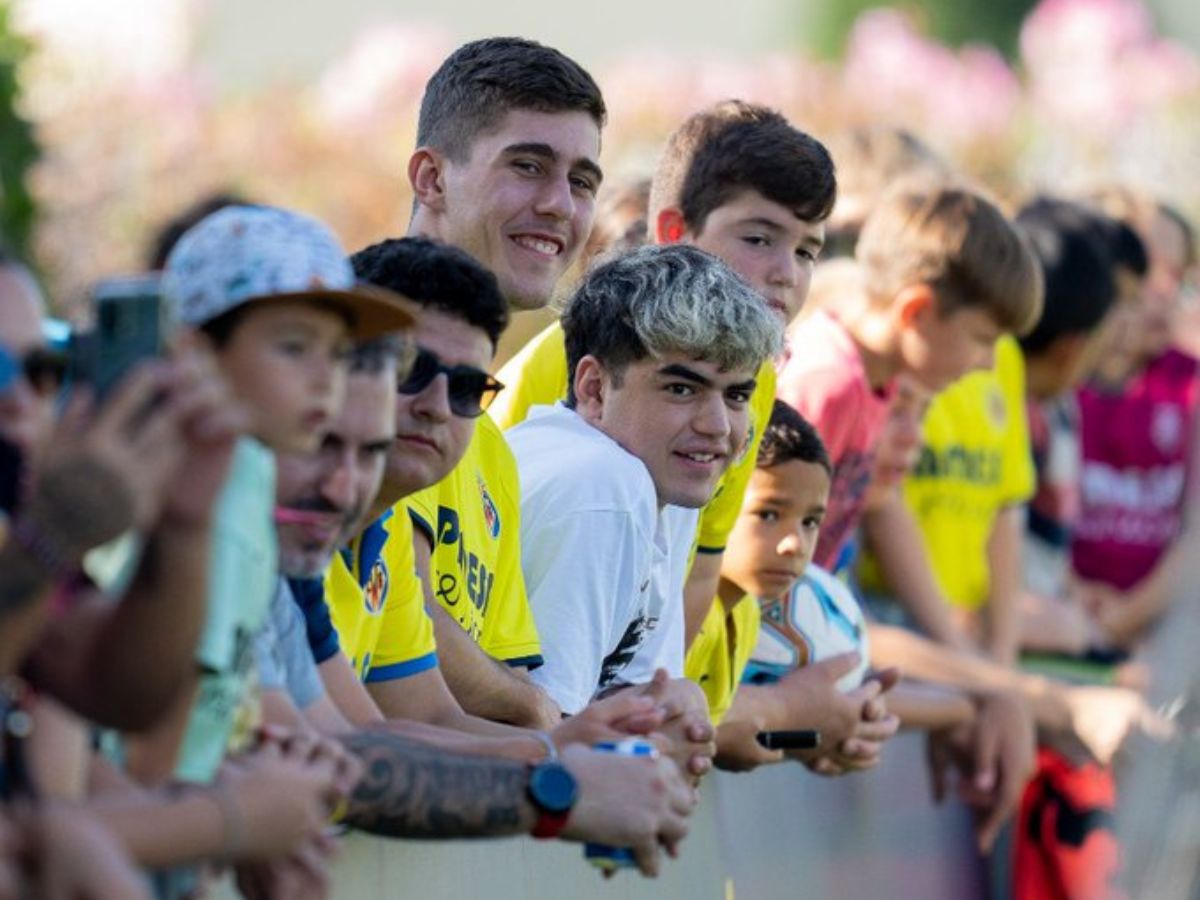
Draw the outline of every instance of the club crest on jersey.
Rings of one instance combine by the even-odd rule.
[[[487,489],[482,478],[478,478],[478,484],[480,492],[485,525],[489,535],[494,539],[499,537],[501,529],[501,522],[498,510]]]
[[[1151,437],[1154,444],[1159,451],[1166,454],[1176,451],[1181,445],[1183,439],[1184,425],[1182,413],[1178,407],[1168,404],[1159,404],[1154,407],[1151,428]]]
[[[389,583],[388,569],[381,559],[377,559],[372,566],[369,577],[363,589],[364,604],[368,613],[375,616],[382,611],[386,599]]]

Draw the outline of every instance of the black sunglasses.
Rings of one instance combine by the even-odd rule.
[[[0,349],[0,391],[8,390],[17,377],[23,375],[35,392],[48,394],[58,390],[64,382],[68,367],[66,354],[46,348],[35,348],[20,358],[13,356],[9,351]]]
[[[418,346],[409,374],[398,383],[398,391],[403,394],[412,395],[421,392],[440,374],[447,375],[447,390],[450,409],[456,415],[467,418],[479,417],[505,386],[485,371],[470,366],[460,365],[451,367],[443,364],[433,352]]]

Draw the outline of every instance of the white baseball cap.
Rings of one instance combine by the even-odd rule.
[[[289,210],[265,206],[235,205],[218,210],[197,223],[181,237],[168,258],[162,277],[162,290],[182,323],[197,327],[245,303],[264,300],[299,299],[320,301],[349,315],[353,339],[364,340],[411,327],[414,321],[411,304],[393,292],[358,282],[341,245],[330,230],[315,219]]]

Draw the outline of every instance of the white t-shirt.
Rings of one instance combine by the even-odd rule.
[[[683,663],[683,584],[698,511],[669,507],[659,510],[653,481],[643,462],[562,405],[532,409],[527,420],[506,433],[517,462],[521,486],[521,530],[522,564],[529,599],[542,641],[545,664],[530,674],[567,713],[577,713],[601,689],[613,684],[645,682],[659,665],[680,677]]]

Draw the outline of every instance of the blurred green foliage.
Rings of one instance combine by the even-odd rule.
[[[835,58],[840,56],[847,36],[857,16],[865,10],[889,5],[911,14],[924,33],[952,46],[973,42],[992,44],[1011,59],[1015,57],[1019,32],[1023,19],[1036,4],[1034,0],[921,0],[917,2],[886,3],[879,0],[817,0],[817,2],[797,5],[800,19],[797,23],[801,43],[811,51],[821,56]]]
[[[19,68],[31,48],[28,40],[11,30],[11,3],[0,0],[0,240],[18,254],[27,257],[36,215],[36,207],[27,185],[27,174],[40,154],[31,125],[19,113]]]

